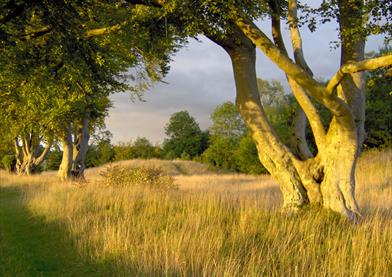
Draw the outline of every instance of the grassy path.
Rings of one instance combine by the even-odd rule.
[[[90,263],[83,260],[73,246],[72,242],[59,224],[45,222],[43,219],[32,215],[24,205],[22,199],[23,194],[20,188],[16,187],[0,187],[0,276],[76,276],[97,275],[95,271],[96,267]]]

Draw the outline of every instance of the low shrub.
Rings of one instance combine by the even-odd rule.
[[[99,174],[103,177],[103,183],[107,186],[137,186],[148,187],[154,189],[165,190],[176,189],[177,187],[172,176],[165,175],[160,168],[148,168],[144,167],[134,168],[130,168],[118,166],[108,166],[107,169]]]

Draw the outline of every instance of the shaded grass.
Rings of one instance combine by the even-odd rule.
[[[101,260],[99,264],[91,259],[90,257],[81,255],[75,242],[76,242],[63,222],[57,221],[49,221],[44,217],[32,213],[26,206],[27,202],[23,198],[23,188],[19,186],[12,186],[8,187],[0,186],[0,276],[111,276],[112,274],[114,265],[111,260]],[[32,190],[39,190],[43,188],[35,186]]]

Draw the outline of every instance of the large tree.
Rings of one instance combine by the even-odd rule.
[[[312,11],[321,14],[324,22],[335,18],[338,24],[341,54],[340,69],[325,85],[316,80],[305,59],[297,14],[298,3],[294,0],[284,1],[273,0],[267,1],[212,1],[138,0],[130,2],[159,7],[166,13],[171,12],[192,35],[199,33],[203,34],[222,47],[228,54],[232,62],[237,91],[236,104],[243,118],[251,131],[252,137],[256,143],[260,160],[280,185],[284,200],[283,207],[288,210],[296,210],[310,203],[318,204],[342,214],[352,219],[360,214],[355,197],[355,172],[356,164],[365,136],[365,100],[363,71],[371,70],[392,64],[392,54],[374,59],[364,60],[364,48],[367,35],[373,32],[391,32],[391,1],[368,1],[354,0],[350,1],[330,0],[323,1],[321,8]],[[278,138],[266,115],[258,93],[255,65],[257,47],[286,74],[294,96],[301,108],[296,118],[296,133],[298,146],[294,152]],[[291,59],[285,45],[281,31],[281,18],[286,16],[290,31],[294,60]],[[270,15],[273,41],[269,39],[265,32],[256,25],[256,20],[266,14]],[[318,151],[314,156],[307,146],[305,135],[307,119],[313,132]],[[314,101],[318,102],[330,111],[332,118],[327,127],[323,125]],[[313,20],[309,26],[314,27]]]
[[[111,93],[128,90],[139,96],[142,90],[150,85],[151,81],[158,81],[167,71],[168,53],[175,51],[177,42],[181,42],[180,37],[173,37],[164,24],[154,24],[165,21],[156,17],[156,12],[124,2],[113,4],[113,1],[11,1],[0,2],[0,51],[0,96],[3,105],[15,105],[19,101],[14,101],[24,87],[29,87],[29,95],[25,95],[25,100],[35,99],[37,95],[43,98],[39,106],[47,106],[40,114],[40,120],[34,122],[35,126],[52,130],[61,143],[64,152],[58,175],[62,179],[68,179],[72,174],[83,177],[84,163],[88,145],[89,129],[93,129],[93,121],[106,113],[102,104]],[[20,104],[14,111],[21,115],[24,107]],[[29,116],[23,121],[29,121]]]

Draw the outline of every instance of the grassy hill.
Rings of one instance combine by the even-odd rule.
[[[131,168],[146,167],[160,168],[165,174],[173,176],[178,175],[191,175],[208,174],[214,172],[206,164],[190,161],[181,160],[177,160],[169,161],[171,160],[150,159],[146,160],[140,159],[136,159],[132,160],[118,161],[110,164],[95,168],[91,168],[87,170],[86,176],[94,177],[98,173],[108,167],[113,166],[118,166]]]
[[[0,172],[0,276],[392,276],[392,264],[392,151],[364,153],[359,163],[356,177],[358,201],[363,211],[363,219],[357,224],[351,224],[335,214],[313,208],[295,215],[286,215],[279,212],[281,197],[278,187],[269,176],[253,176],[230,174],[212,174],[205,168],[190,162],[166,162],[167,174],[173,174],[179,190],[161,191],[131,186],[116,187],[103,185],[99,173],[104,168],[89,170],[87,184],[58,183],[55,176],[49,174],[30,177],[17,177]],[[137,166],[144,164],[154,167],[162,161],[127,161],[122,165]]]

